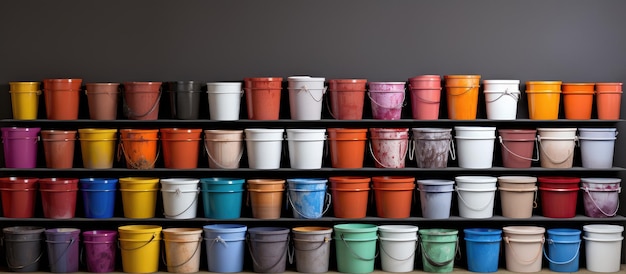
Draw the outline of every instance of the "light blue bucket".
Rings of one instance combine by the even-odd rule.
[[[233,219],[240,218],[243,193],[243,185],[246,179],[230,178],[200,178],[204,213],[205,218],[220,219]]]
[[[544,255],[548,261],[550,270],[556,272],[577,272],[579,269],[579,263],[581,239],[581,231],[576,229],[560,228],[553,229],[547,229],[547,235],[546,244],[548,247],[548,251],[544,250]]]
[[[215,224],[213,225],[207,225],[203,227],[205,244],[207,257],[208,269],[210,272],[229,273],[243,271],[243,266],[247,226],[236,224]]]
[[[502,229],[478,228],[469,228],[463,230],[465,235],[466,247],[468,270],[472,272],[479,272],[483,273],[496,272],[498,271],[498,266],[500,250],[500,243],[502,239]]]
[[[325,212],[329,209],[331,200],[330,194],[326,193],[326,184],[328,180],[326,179],[310,178],[312,179],[287,179],[289,188],[287,194],[287,198],[293,210],[294,218],[301,219],[312,219],[321,218]]]
[[[429,219],[448,219],[450,216],[450,212],[452,197],[452,193],[454,190],[454,181],[450,180],[434,180],[417,180],[418,188],[420,195],[420,199],[422,214],[423,217]]]

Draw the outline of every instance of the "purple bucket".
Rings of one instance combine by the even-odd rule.
[[[85,252],[87,268],[88,272],[101,273],[110,272],[114,271],[116,259],[116,245],[117,231],[111,230],[93,230],[83,232],[83,240],[85,248]]]
[[[585,215],[594,218],[601,218],[612,217],[617,214],[619,207],[619,194],[621,191],[621,178],[581,178]]]
[[[369,85],[369,92],[368,94],[371,102],[372,114],[374,119],[383,120],[397,120],[401,119],[401,113],[405,98],[405,82],[371,82]]]
[[[38,133],[40,132],[40,128],[28,128],[8,127],[4,127],[0,129],[2,133],[2,140],[4,147],[5,166],[8,168],[36,168]]]
[[[62,273],[77,272],[79,269],[79,242],[80,230],[75,228],[55,228],[45,230],[49,263],[51,272]]]

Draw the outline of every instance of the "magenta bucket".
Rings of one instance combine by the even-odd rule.
[[[117,242],[117,231],[111,230],[93,230],[91,231],[85,231],[82,233],[84,246],[84,254],[88,272],[98,273],[113,272],[115,269]]]
[[[401,119],[401,113],[405,98],[405,82],[371,82],[369,85],[369,90],[368,94],[371,102],[372,114],[374,119],[383,120],[397,120]]]
[[[406,156],[408,153],[408,128],[370,128],[371,141],[370,144],[370,151],[375,162],[375,166],[378,168],[404,168]]]
[[[437,120],[439,117],[440,102],[441,94],[441,77],[438,75],[421,75],[408,79],[410,93],[412,114],[412,118],[418,120]]]
[[[2,133],[2,140],[4,147],[5,168],[35,168],[37,161],[37,152],[40,128],[4,127],[0,129]]]
[[[619,207],[619,195],[621,192],[621,178],[581,178],[585,215],[594,218],[602,218],[613,217],[617,214]]]

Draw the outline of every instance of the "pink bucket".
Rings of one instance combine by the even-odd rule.
[[[408,128],[371,128],[369,129],[371,137],[370,150],[374,159],[376,168],[404,168],[406,156],[408,152]]]
[[[374,119],[383,120],[397,120],[401,119],[402,108],[404,104],[405,96],[404,82],[371,82],[369,85],[369,92],[368,94],[371,102],[372,114]]]
[[[409,79],[409,85],[411,101],[412,114],[412,118],[418,120],[437,120],[439,116],[440,101],[441,95],[441,77],[438,75],[421,75]]]
[[[38,133],[40,132],[40,128],[29,128],[7,127],[1,128],[4,149],[5,167],[8,168],[35,168],[37,163]]]

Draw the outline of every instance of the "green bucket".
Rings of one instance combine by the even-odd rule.
[[[427,272],[439,273],[452,272],[454,265],[455,254],[459,251],[458,246],[458,230],[452,229],[422,229],[419,231],[420,239],[420,248],[422,251],[422,259],[424,271]]]
[[[351,223],[352,224],[341,224],[333,226],[336,251],[337,267],[338,271],[344,273],[368,273],[373,272],[375,259],[377,255],[376,248],[378,227],[376,225]]]

